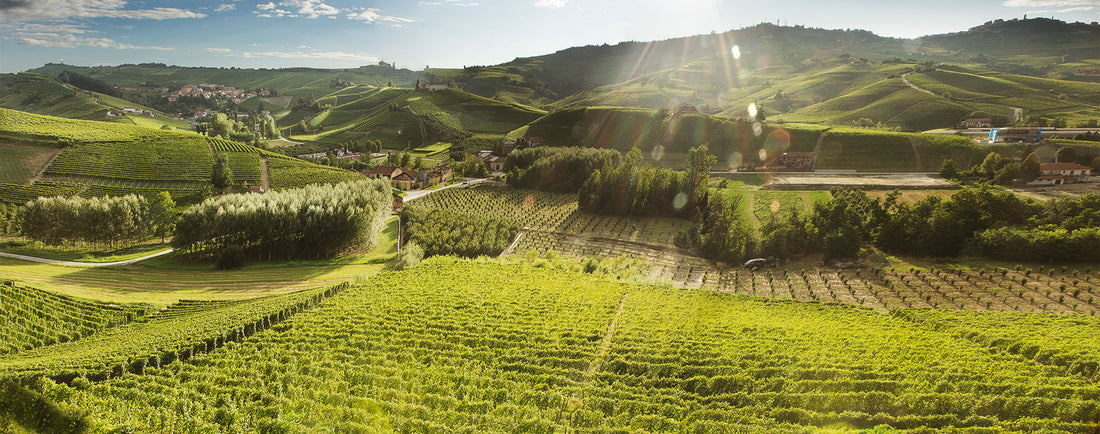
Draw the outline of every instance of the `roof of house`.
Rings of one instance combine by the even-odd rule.
[[[1040,170],[1091,170],[1090,167],[1074,163],[1042,163],[1040,166]]]
[[[377,166],[362,172],[360,172],[367,176],[380,174],[390,176],[396,169],[396,167],[390,166]]]
[[[397,169],[401,172],[391,178],[394,180],[401,181],[407,180],[409,181],[416,180],[418,176],[417,172],[408,169],[400,168],[402,169]]]

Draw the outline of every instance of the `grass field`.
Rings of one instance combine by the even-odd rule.
[[[174,255],[163,256],[128,266],[101,268],[64,266],[34,263],[0,257],[0,279],[10,279],[26,286],[49,289],[62,294],[92,300],[119,303],[146,303],[161,306],[183,299],[204,300],[236,300],[283,293],[304,289],[355,281],[368,277],[383,269],[383,264],[396,254],[396,219],[387,226],[375,248],[370,251],[328,261],[281,261],[250,264],[239,270],[227,271],[214,271],[211,262],[193,263],[179,262]],[[42,254],[31,249],[17,252],[38,256]]]
[[[218,336],[173,357],[140,358],[141,363],[125,363],[102,381],[77,380],[70,386],[41,380],[33,387],[61,409],[78,415],[97,432],[125,427],[137,431],[285,430],[290,431],[553,431],[600,432],[627,427],[648,432],[738,432],[747,431],[952,430],[973,427],[1001,431],[1089,432],[1098,428],[1096,399],[1094,337],[1100,319],[1051,315],[904,310],[891,314],[860,307],[772,300],[616,282],[599,277],[522,264],[433,258],[414,270],[382,274],[295,314],[285,323],[211,324],[198,334]],[[158,325],[164,332],[142,334],[125,348],[144,353],[161,346],[152,339],[177,330],[178,318],[152,321],[98,333],[89,341],[121,350],[112,338]],[[19,372],[44,361],[17,357],[0,358],[0,372]],[[209,319],[217,309],[267,309],[242,305],[183,309],[180,315]],[[91,349],[77,341],[66,345],[87,354]],[[50,362],[57,366],[76,366],[65,360]],[[46,356],[49,347],[28,354]]]
[[[57,149],[38,147],[15,145],[0,143],[0,182],[16,184],[24,184],[41,170],[58,153]]]

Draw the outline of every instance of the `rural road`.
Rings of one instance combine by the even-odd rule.
[[[908,73],[901,75],[902,81],[907,85],[912,88],[921,92],[934,96],[940,96],[933,92],[926,89],[924,89],[913,84],[907,79]]]
[[[99,267],[127,265],[142,261],[167,254],[175,250],[170,248],[166,250],[150,254],[146,256],[120,261],[95,263],[91,262],[85,262],[67,261],[42,258],[3,252],[0,252],[0,257],[10,258],[34,262],[66,266]]]
[[[485,182],[488,178],[481,178],[477,179],[472,179],[466,182],[467,186],[462,183],[458,183],[431,190],[417,190],[408,192],[402,200],[406,202],[420,198],[437,191],[441,191],[447,189],[459,187],[470,187]]]

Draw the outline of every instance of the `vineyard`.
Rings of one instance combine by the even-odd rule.
[[[47,365],[60,374],[108,353],[90,372],[105,372],[65,382],[25,382],[64,412],[80,416],[93,431],[176,432],[254,431],[307,432],[539,432],[804,432],[863,429],[1095,432],[1100,426],[1100,387],[1095,380],[1095,335],[1100,332],[1100,319],[1076,316],[1072,325],[1061,315],[963,312],[907,310],[889,314],[854,306],[767,300],[720,293],[634,285],[527,264],[437,258],[405,272],[385,272],[271,328],[252,335],[271,309],[252,305],[271,301],[174,306],[147,321],[121,326],[63,346],[80,346],[85,357],[40,348],[20,355],[0,357],[0,371],[19,376],[42,371]],[[217,320],[219,310],[256,312],[245,320],[209,325],[199,319]],[[142,356],[169,347],[201,350],[158,359]],[[185,322],[198,329],[190,333],[207,339],[182,337]],[[1004,346],[1018,335],[1019,351],[1003,351]]]
[[[347,181],[354,181],[364,179],[360,174],[342,169],[319,165],[292,158],[280,157],[270,158],[270,154],[267,162],[270,174],[271,189],[285,189],[298,188],[314,184],[334,184]]]
[[[68,197],[78,193],[84,189],[84,186],[76,183],[55,181],[38,181],[30,185],[25,185],[4,183],[0,183],[0,203],[17,204],[21,205],[38,197],[46,197],[61,196]]]
[[[184,188],[149,185],[130,185],[126,186],[118,185],[91,184],[78,195],[82,197],[124,196],[131,194],[148,197],[153,196],[165,191],[170,193],[174,202],[181,206],[188,206],[200,202],[210,196],[211,192],[208,188]]]
[[[167,181],[209,181],[213,164],[213,159],[207,145],[201,136],[178,133],[174,134],[164,133],[163,137],[137,141],[120,142],[82,143],[66,148],[45,171],[46,175],[118,179]]]
[[[709,270],[697,281],[684,283],[689,286],[701,285],[705,288],[748,295],[801,301],[847,303],[882,309],[911,308],[926,308],[960,310],[981,310],[1015,312],[1038,312],[1100,316],[1100,275],[1094,270],[1068,270],[990,267],[977,269],[943,268],[888,267],[881,271],[813,269],[768,269],[760,271],[734,270]]]
[[[8,109],[0,108],[0,135],[38,140],[68,143],[107,142],[125,142],[162,137],[171,134],[155,129],[115,123],[69,119],[39,115]]]
[[[0,354],[4,354],[29,350],[38,347],[62,343],[87,337],[102,330],[131,321],[134,317],[144,315],[141,310],[83,301],[31,288],[16,286],[11,282],[0,281],[0,317],[5,319],[0,325]]]
[[[128,372],[141,373],[147,368],[169,363],[175,360],[185,360],[198,353],[215,350],[230,341],[238,341],[288,318],[301,310],[315,305],[338,292],[344,285],[238,301],[187,302],[183,301],[165,308],[161,312],[78,339],[0,356],[0,378],[15,378],[40,375],[69,380],[78,376],[99,379],[119,376]]]

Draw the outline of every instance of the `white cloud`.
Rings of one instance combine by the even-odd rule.
[[[204,50],[211,53],[224,54],[232,54],[234,50],[227,48],[207,48]]]
[[[52,48],[66,48],[87,47],[117,49],[159,50],[168,51],[175,49],[170,47],[150,46],[139,46],[128,44],[118,42],[108,38],[87,37],[71,35],[61,35],[44,33],[42,34],[33,34],[18,36],[16,38],[19,44],[45,47]]]
[[[225,4],[222,4],[218,6],[213,10],[216,12],[227,12],[232,11],[236,9],[236,5],[234,4],[229,3]]]
[[[1083,11],[1088,11],[1094,9],[1094,6],[1080,6],[1076,7],[1071,7],[1063,9],[1057,10],[1058,13],[1065,13]]]
[[[1011,7],[1032,8],[1061,8],[1079,6],[1100,6],[1100,0],[1004,0],[1002,3],[1003,6]]]
[[[186,18],[204,18],[205,14],[177,8],[160,7],[149,9],[123,10],[127,3],[125,0],[0,0],[0,20],[23,21],[55,21],[73,18],[119,18],[160,20]]]
[[[350,19],[362,21],[369,23],[378,22],[387,22],[396,24],[413,22],[412,19],[394,16],[385,15],[381,14],[379,9],[369,8],[358,12],[349,12],[347,16]]]
[[[271,2],[257,5],[257,10],[262,12],[256,12],[257,16],[264,17],[302,17],[314,19],[323,16],[330,16],[339,14],[342,10],[324,3],[323,0],[282,0],[277,3]]]
[[[534,4],[536,7],[547,8],[561,8],[565,6],[568,0],[539,0]]]
[[[302,52],[304,51],[288,52],[268,51],[266,52],[244,52],[240,55],[245,58],[264,57],[272,57],[288,59],[311,59],[334,60],[347,60],[361,62],[376,62],[380,59],[374,57],[336,51],[330,52]]]

